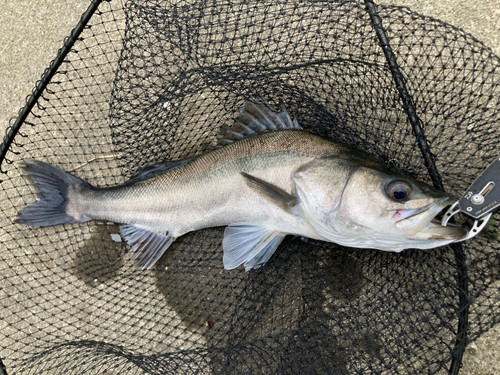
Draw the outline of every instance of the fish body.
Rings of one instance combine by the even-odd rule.
[[[247,270],[258,267],[268,260],[285,236],[289,234],[333,242],[347,246],[397,251],[409,248],[431,248],[459,240],[466,233],[462,228],[441,226],[431,221],[444,207],[455,201],[451,196],[394,172],[365,153],[305,132],[284,110],[278,114],[254,103],[247,103],[235,125],[228,132],[216,150],[188,160],[162,163],[140,172],[125,184],[109,188],[97,188],[57,168],[38,161],[26,161],[26,169],[40,192],[40,200],[20,211],[18,222],[27,225],[46,226],[97,219],[122,223],[121,234],[131,246],[137,261],[142,267],[149,268],[157,261],[175,239],[189,232],[210,227],[227,226],[223,242],[225,267],[230,270],[244,263]]]
[[[96,188],[70,192],[67,210],[77,219],[97,219],[150,227],[161,233],[167,232],[176,237],[191,231],[216,226],[225,226],[239,222],[275,222],[274,226],[287,227],[291,234],[306,235],[297,217],[270,203],[264,196],[257,194],[247,186],[242,172],[270,183],[290,194],[294,193],[293,174],[299,167],[325,155],[333,155],[342,150],[340,146],[299,130],[283,130],[245,139],[193,159],[188,163],[146,180],[129,185],[109,188]]]

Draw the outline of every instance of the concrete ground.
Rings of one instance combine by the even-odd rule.
[[[9,121],[24,104],[25,97],[29,94],[42,73],[56,55],[57,51],[62,45],[62,41],[76,24],[80,16],[87,7],[90,0],[0,0],[0,134],[3,135]],[[390,5],[403,5],[425,15],[434,17],[461,28],[470,33],[490,47],[496,54],[500,56],[500,0],[483,0],[479,1],[461,0],[378,0],[376,3]],[[468,348],[464,361],[464,368],[459,372],[463,375],[492,375],[500,373],[500,327],[496,326]]]

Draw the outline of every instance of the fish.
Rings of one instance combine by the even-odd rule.
[[[399,252],[405,249],[429,249],[460,241],[468,231],[457,225],[442,226],[435,218],[443,209],[456,201],[455,197],[400,173],[367,153],[345,144],[332,141],[303,130],[296,118],[292,119],[284,106],[280,112],[274,112],[264,104],[246,101],[235,122],[218,142],[214,150],[188,159],[164,162],[140,169],[125,184],[109,187],[96,187],[83,180],[52,165],[33,159],[25,159],[23,168],[37,189],[37,200],[19,211],[16,222],[21,225],[40,227],[100,220],[121,224],[120,235],[130,246],[134,263],[143,269],[150,269],[176,239],[187,233],[211,227],[226,227],[222,243],[224,268],[229,270],[244,265],[246,271],[260,267],[267,262],[287,235],[335,243],[341,246]]]

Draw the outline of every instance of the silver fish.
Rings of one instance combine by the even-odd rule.
[[[458,241],[465,236],[467,230],[456,226],[441,226],[434,218],[442,209],[456,201],[452,196],[393,171],[369,155],[343,144],[335,143],[303,131],[296,120],[292,121],[285,108],[278,114],[260,105],[247,102],[234,126],[229,129],[214,151],[190,159],[161,163],[141,170],[123,185],[107,188],[97,188],[80,179],[53,166],[34,160],[26,160],[25,168],[38,190],[38,200],[24,208],[18,215],[17,223],[32,226],[48,226],[69,223],[79,223],[95,219],[122,223],[120,233],[130,246],[136,261],[142,268],[151,268],[173,242],[185,233],[209,227],[226,226],[223,242],[223,262],[226,269],[233,269],[244,263],[246,271],[259,267],[271,257],[283,239],[288,234],[332,242],[346,246],[398,252],[407,248],[428,249]]]

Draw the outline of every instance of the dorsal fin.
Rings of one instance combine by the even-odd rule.
[[[244,105],[238,118],[233,126],[227,130],[223,136],[217,143],[216,148],[219,148],[244,138],[255,135],[278,130],[293,129],[302,129],[295,118],[291,119],[285,107],[283,107],[281,113],[276,113],[267,108],[263,105],[247,101]]]
[[[157,175],[165,172],[171,169],[181,166],[189,162],[194,158],[190,158],[186,159],[173,161],[167,161],[144,167],[138,169],[126,183],[129,184],[134,183],[148,179]]]

